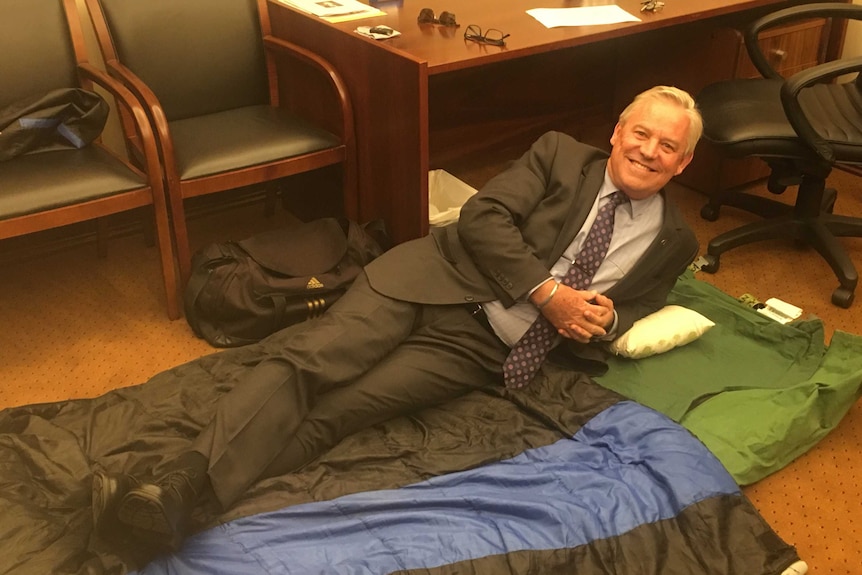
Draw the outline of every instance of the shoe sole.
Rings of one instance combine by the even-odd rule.
[[[93,476],[91,491],[91,502],[92,509],[94,530],[101,536],[107,535],[107,531],[103,519],[108,513],[108,502],[112,497],[110,493],[115,493],[117,488],[117,482],[107,477],[100,472],[95,472]]]
[[[131,491],[124,496],[118,510],[118,519],[127,526],[156,536],[159,543],[177,550],[182,540],[182,527],[179,523],[167,515],[159,497],[161,490],[157,488],[150,489],[151,486],[142,486]]]
[[[91,487],[91,505],[93,525],[93,530],[97,537],[105,541],[109,541],[115,544],[133,541],[137,538],[133,532],[134,530],[119,520],[118,510],[124,495],[130,490],[137,487],[138,483],[125,476],[118,476],[102,471],[93,472]]]

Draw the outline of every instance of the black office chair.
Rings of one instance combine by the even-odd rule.
[[[822,17],[862,20],[862,6],[837,3],[823,3],[796,6],[768,14],[751,24],[744,36],[747,51],[763,78],[727,80],[707,86],[696,98],[705,122],[704,137],[728,157],[760,157],[772,168],[767,185],[770,192],[780,195],[788,186],[799,186],[794,206],[738,191],[715,194],[701,212],[702,217],[714,222],[722,204],[738,207],[765,217],[764,221],[752,223],[719,235],[709,242],[702,270],[712,273],[718,271],[720,254],[733,248],[753,242],[776,238],[791,238],[815,248],[832,268],[841,285],[832,293],[832,303],[845,309],[851,305],[858,279],[857,269],[836,237],[862,237],[862,219],[833,214],[836,192],[826,188],[826,179],[835,164],[862,165],[862,80],[858,76],[839,82],[834,81],[840,76],[862,71],[862,57],[834,60],[797,73],[786,79],[773,69],[757,43],[760,31],[796,20]]]

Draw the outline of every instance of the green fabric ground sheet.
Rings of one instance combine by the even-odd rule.
[[[688,307],[711,319],[716,325],[698,340],[660,355],[639,359],[611,357],[609,373],[596,379],[600,384],[668,415],[694,433],[721,461],[741,486],[751,484],[785,466],[812,447],[837,425],[860,395],[862,388],[862,336],[836,331],[829,344],[825,345],[823,323],[819,318],[809,317],[785,325],[766,317],[707,283],[697,279],[691,271],[680,277],[667,303]]]

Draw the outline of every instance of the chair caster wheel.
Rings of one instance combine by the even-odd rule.
[[[719,216],[720,206],[716,206],[710,203],[709,203],[701,208],[700,214],[702,218],[708,221],[716,221]]]
[[[852,290],[842,287],[838,287],[833,291],[831,299],[832,303],[837,306],[845,309],[849,308],[853,301],[855,296]]]
[[[718,271],[720,266],[719,257],[711,254],[707,254],[701,257],[705,260],[699,269],[708,273],[713,274]]]

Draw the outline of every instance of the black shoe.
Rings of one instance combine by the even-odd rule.
[[[140,535],[149,538],[152,542],[178,551],[188,531],[191,513],[197,498],[200,478],[194,470],[184,469],[170,473],[158,482],[141,484],[131,489],[122,497],[116,515],[122,523],[132,528]]]
[[[118,519],[118,510],[121,500],[130,490],[138,487],[140,482],[132,476],[121,474],[113,474],[102,471],[98,471],[93,474],[92,487],[92,507],[94,531],[103,539],[115,537],[124,530]]]

